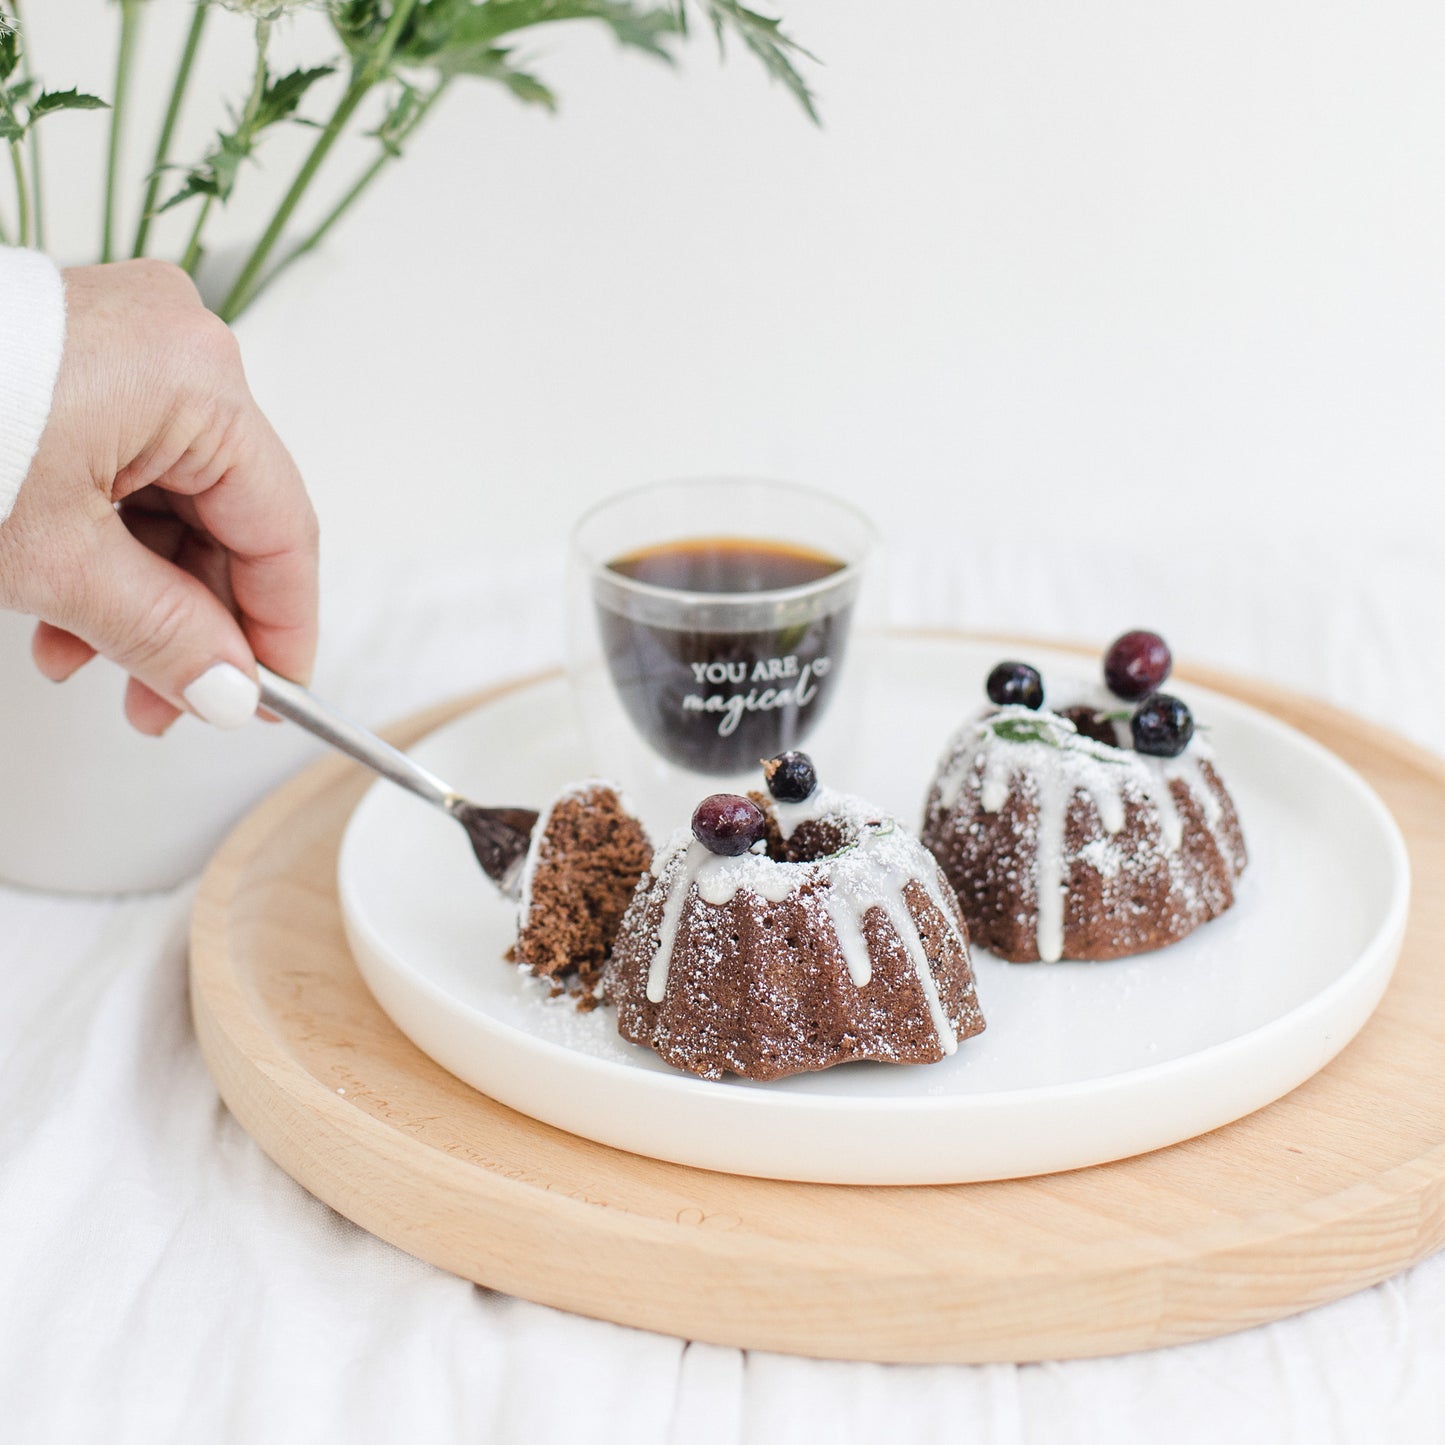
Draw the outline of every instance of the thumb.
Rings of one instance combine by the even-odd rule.
[[[235,729],[254,716],[259,699],[254,656],[237,622],[205,584],[135,540],[116,516],[89,556],[85,583],[64,606],[65,615],[49,619],[76,635],[160,697],[218,727]]]

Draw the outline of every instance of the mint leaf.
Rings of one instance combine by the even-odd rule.
[[[1042,716],[1022,716],[1011,712],[997,714],[985,720],[983,726],[1002,740],[1015,743],[1040,743],[1058,750],[1083,751],[1099,761],[1121,765],[1127,761],[1125,756],[1109,756],[1111,752],[1117,752],[1106,744],[1096,743],[1051,718]]]
[[[1017,743],[1042,743],[1055,748],[1063,747],[1057,729],[1041,719],[1035,720],[1006,716],[991,720],[989,726],[996,736],[1006,741]]]

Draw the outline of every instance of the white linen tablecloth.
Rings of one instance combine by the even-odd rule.
[[[580,1318],[478,1289],[374,1240],[307,1194],[258,1150],[219,1102],[190,1031],[186,998],[187,889],[132,900],[64,899],[0,889],[0,1441],[29,1442],[458,1442],[549,1441],[705,1445],[782,1440],[973,1442],[982,1445],[1251,1441],[1300,1443],[1439,1441],[1445,1428],[1445,1257],[1435,1257],[1389,1282],[1295,1318],[1218,1340],[1118,1358],[1018,1366],[910,1367],[820,1362],[699,1345]],[[1441,545],[1431,537],[1375,558],[1338,550],[1283,551],[1278,541],[1082,554],[1063,535],[908,553],[892,570],[891,620],[1104,640],[1129,625],[1157,626],[1184,657],[1270,678],[1354,708],[1445,753]],[[373,722],[561,656],[559,564],[549,555],[450,569],[425,577],[343,578],[329,590],[321,689]]]

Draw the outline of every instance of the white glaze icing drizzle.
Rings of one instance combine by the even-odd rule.
[[[964,790],[976,775],[980,808],[989,814],[1001,811],[1014,789],[1025,785],[1032,793],[1036,811],[1034,880],[1037,905],[1036,940],[1040,959],[1048,963],[1062,958],[1067,880],[1065,837],[1070,802],[1076,793],[1084,793],[1093,803],[1106,838],[1117,835],[1124,828],[1126,795],[1132,793],[1152,806],[1158,818],[1162,847],[1173,856],[1183,844],[1184,822],[1172,784],[1182,782],[1222,851],[1238,864],[1226,840],[1215,832],[1224,815],[1224,805],[1199,766],[1210,750],[1197,736],[1181,756],[1170,759],[1145,756],[1126,745],[1117,749],[1080,735],[1072,722],[1056,713],[1007,706],[967,723],[953,739],[937,775],[934,806],[946,813],[955,809]],[[1019,741],[1000,735],[994,724],[1011,721],[1046,730],[1048,741]],[[1103,871],[1107,853],[1095,843],[1080,852],[1085,861]],[[1101,711],[1118,710],[1118,700],[1098,695],[1080,701]],[[1128,729],[1115,722],[1115,729],[1123,741]]]
[[[943,1007],[918,924],[905,900],[903,888],[908,880],[904,880],[904,885],[888,889],[877,899],[897,934],[913,967],[940,1045],[946,1055],[954,1054],[958,1045],[957,1034]],[[936,893],[936,888],[927,882],[928,872],[926,867],[921,882],[934,905],[946,920],[948,915]]]
[[[648,1000],[657,1004],[665,996],[668,964],[692,886],[705,861],[713,855],[691,837],[690,829],[681,832],[681,849],[673,854],[660,870],[655,859],[652,870],[654,877],[666,882],[668,891],[659,931],[659,940],[650,964],[646,991]],[[679,840],[675,838],[667,847],[673,847]]]
[[[1036,940],[1040,957],[1045,962],[1055,961],[1062,956],[1065,901],[1067,890],[1064,863],[1064,848],[1066,813],[1072,790],[1046,783],[1038,788],[1037,811],[1037,841],[1035,865],[1035,880],[1037,900]]]
[[[1223,805],[1215,790],[1206,780],[1199,765],[1200,757],[1196,752],[1196,744],[1192,744],[1177,761],[1179,776],[1184,779],[1191,793],[1200,804],[1206,824],[1212,829],[1219,823],[1223,814]]]
[[[867,986],[872,978],[872,960],[860,917],[856,910],[830,888],[825,895],[825,905],[852,982],[859,988]]]
[[[666,900],[647,977],[646,996],[655,1005],[666,997],[670,961],[691,895],[712,906],[723,906],[744,889],[775,905],[794,894],[804,882],[814,881],[853,985],[862,989],[872,981],[872,961],[862,922],[872,907],[881,907],[899,939],[915,975],[941,1049],[951,1055],[957,1048],[957,1033],[943,1005],[920,931],[903,893],[910,881],[918,882],[946,922],[955,919],[939,888],[937,863],[918,841],[861,799],[819,788],[804,804],[774,804],[774,813],[785,840],[806,820],[826,820],[841,827],[853,841],[829,858],[810,862],[780,862],[759,851],[729,858],[713,855],[684,827],[659,850],[650,872],[666,890]]]

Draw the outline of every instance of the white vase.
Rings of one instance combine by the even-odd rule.
[[[29,658],[33,619],[0,611],[0,881],[43,890],[110,893],[168,889],[199,871],[231,825],[271,788],[319,752],[319,745],[292,725],[254,722],[235,732],[221,732],[185,715],[160,740],[142,736],[127,725],[122,711],[126,674],[101,657],[59,686],[43,678]]]

